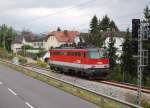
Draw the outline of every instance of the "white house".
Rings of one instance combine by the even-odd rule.
[[[117,49],[117,55],[119,55],[119,57],[122,53],[122,43],[124,42],[124,38],[122,37],[113,37],[115,40],[115,45],[114,45]],[[108,44],[110,37],[107,37],[105,41],[105,45],[107,48]]]
[[[122,53],[122,45],[124,41],[124,39],[126,36],[126,32],[122,31],[105,31],[107,32],[103,32],[102,35],[104,38],[105,36],[105,43],[104,41],[106,48],[108,45],[108,44],[110,37],[113,37],[115,40],[115,45],[114,45],[117,49],[117,54],[119,57]]]
[[[16,51],[18,50],[24,45],[28,45],[32,46],[33,45],[29,38],[30,37],[22,36],[17,36],[13,42],[12,41],[11,48],[14,53],[18,52]]]

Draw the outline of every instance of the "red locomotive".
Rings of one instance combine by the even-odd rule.
[[[109,72],[109,59],[108,59],[106,50],[102,49],[70,49],[65,48],[63,49],[54,49],[50,50],[50,56],[49,61],[50,69],[53,70],[64,72],[66,72],[74,74],[81,76],[85,76],[91,79],[100,78],[105,78]]]

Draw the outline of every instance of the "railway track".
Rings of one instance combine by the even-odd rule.
[[[98,81],[101,83],[108,84],[114,86],[123,88],[133,90],[135,91],[139,88],[135,85],[127,83],[123,83],[112,81]],[[143,86],[141,90],[143,93],[147,93],[150,94],[150,88],[144,87]]]
[[[93,80],[98,83],[102,83],[113,86],[127,89],[136,91],[138,89],[137,85],[127,83],[123,83],[115,81],[111,81],[99,80]],[[48,71],[49,71],[49,70],[48,66],[47,68],[36,67],[38,66],[25,64],[22,66],[31,67],[37,69]],[[146,87],[142,87],[141,91],[144,93],[150,94],[150,88]],[[73,77],[77,77],[75,76],[70,76]],[[69,76],[71,75],[67,75],[65,76]],[[87,80],[86,78],[85,80]]]

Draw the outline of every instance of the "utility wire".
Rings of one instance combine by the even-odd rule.
[[[23,27],[26,27],[39,20],[46,18],[50,16],[52,16],[62,13],[66,12],[66,11],[74,9],[75,7],[79,7],[80,6],[81,7],[82,5],[82,7],[87,5],[88,4],[92,3],[90,2],[94,2],[97,0],[88,0],[90,1],[80,3],[76,5],[66,8],[65,8],[61,10],[56,11],[47,15],[42,16],[40,17],[34,18],[29,21],[26,22],[25,20],[25,24],[26,23]],[[124,18],[129,17],[129,16],[134,14],[135,15],[136,14],[137,15],[141,13],[142,12],[138,12],[136,13],[132,13],[120,16],[115,17],[113,18],[117,19],[115,18],[120,19]],[[85,23],[81,23],[83,24],[79,24],[78,27],[81,25],[85,25]]]

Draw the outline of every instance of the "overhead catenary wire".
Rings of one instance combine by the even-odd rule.
[[[71,10],[77,7],[86,5],[92,2],[97,1],[95,0],[88,0],[90,1],[83,2],[73,6],[66,8],[65,8],[61,10],[56,11],[47,15],[42,16],[40,17],[34,18],[29,21],[25,22],[27,26],[28,25],[29,25],[36,21],[40,20],[44,18],[46,18],[50,16],[53,16],[58,14],[63,13],[69,10]]]

